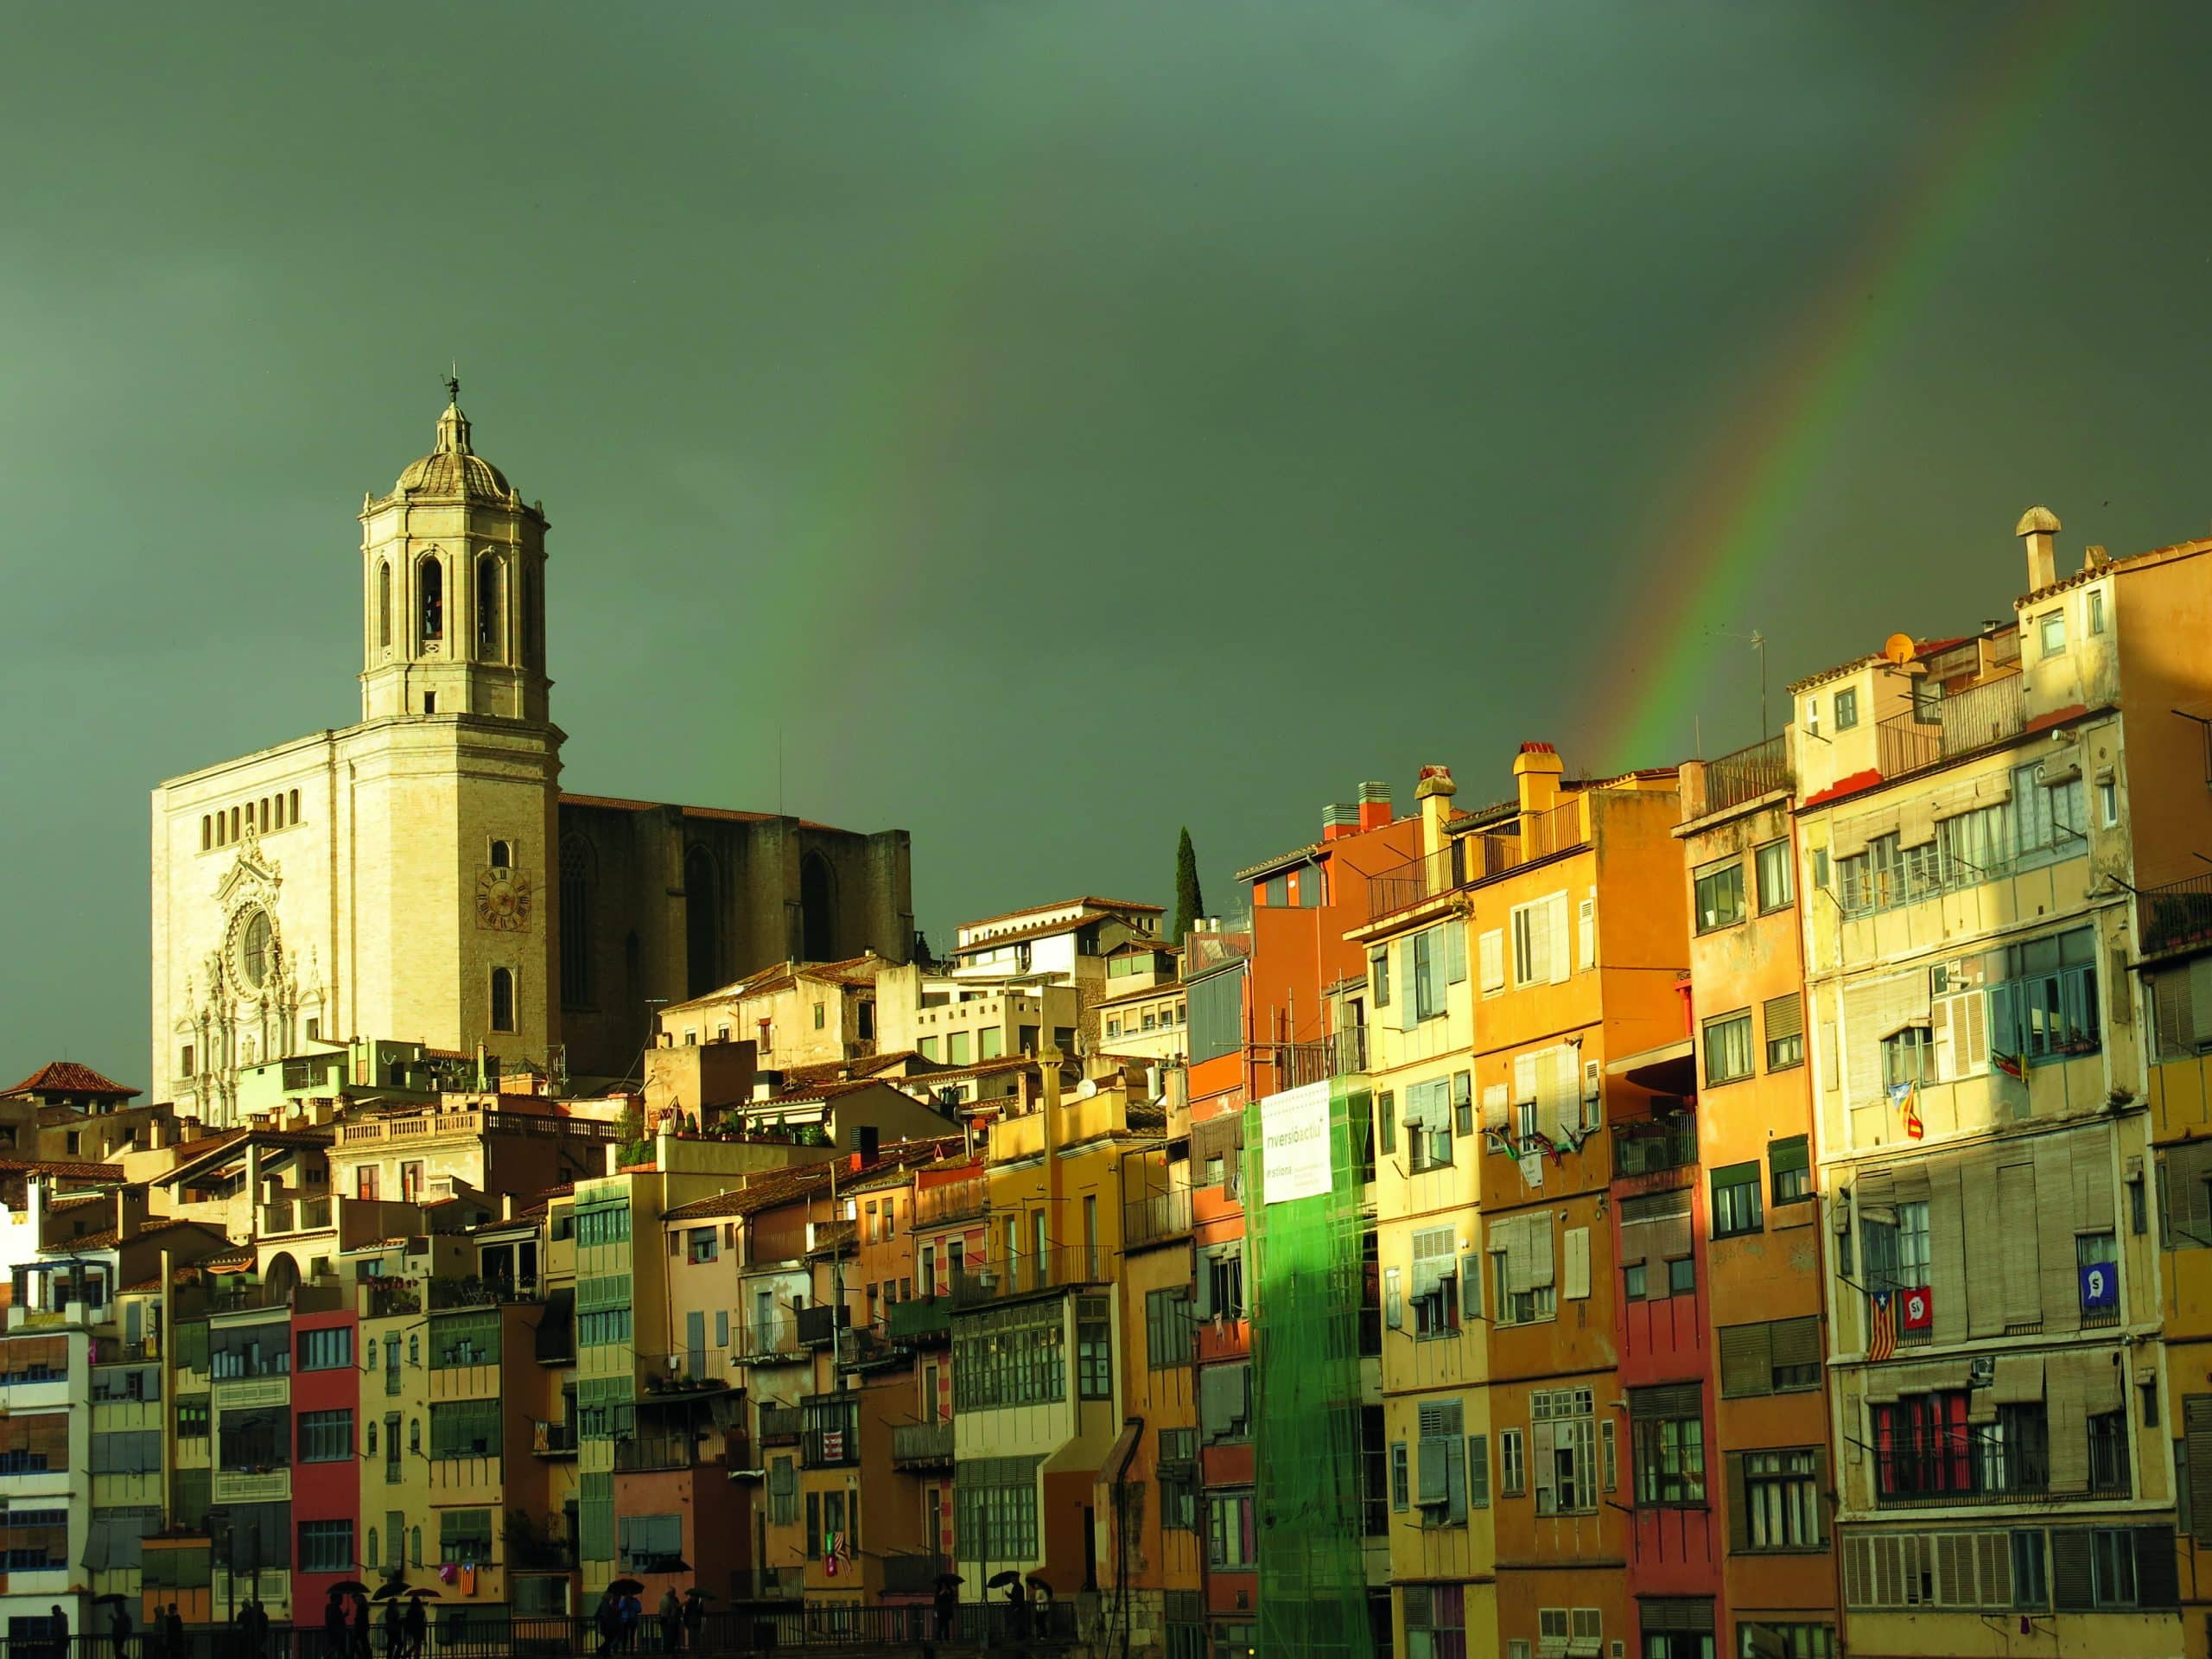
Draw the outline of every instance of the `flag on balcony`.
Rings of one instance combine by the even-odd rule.
[[[1889,1091],[1891,1100],[1899,1111],[1903,1132],[1908,1140],[1918,1141],[1924,1136],[1924,1126],[1917,1108],[1916,1084],[1908,1081],[1891,1085]]]
[[[2022,1057],[1993,1050],[1991,1057],[1993,1065],[1996,1070],[2017,1081],[2026,1082],[2026,1071]]]
[[[1867,1355],[1870,1363],[1879,1363],[1890,1359],[1895,1352],[1897,1334],[1892,1293],[1887,1290],[1870,1292],[1870,1326]]]

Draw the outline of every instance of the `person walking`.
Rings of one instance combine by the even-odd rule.
[[[403,1614],[398,1598],[386,1600],[382,1622],[385,1659],[404,1659],[405,1637],[403,1624]]]
[[[634,1652],[643,1612],[641,1601],[636,1593],[626,1593],[620,1602],[620,1649],[626,1653]]]
[[[681,1644],[682,1611],[672,1585],[665,1587],[656,1611],[661,1651],[667,1653],[676,1652]]]
[[[356,1593],[353,1599],[351,1651],[353,1659],[371,1659],[371,1615],[366,1597]]]
[[[133,1623],[125,1605],[118,1603],[114,1608],[111,1623],[111,1631],[115,1659],[130,1659],[130,1644],[133,1629]]]
[[[347,1636],[346,1613],[339,1592],[334,1588],[328,1591],[322,1618],[323,1649],[327,1659],[345,1659],[347,1645]],[[240,1616],[250,1621],[250,1612]]]
[[[428,1624],[427,1613],[423,1599],[410,1597],[405,1614],[405,1644],[409,1659],[422,1659],[426,1649]]]
[[[611,1589],[603,1592],[601,1599],[594,1612],[594,1621],[600,1640],[598,1653],[602,1656],[613,1653],[620,1638],[620,1614],[616,1598]]]
[[[695,1586],[688,1592],[682,1610],[682,1621],[684,1645],[695,1653],[698,1652],[703,1620],[704,1599]]]
[[[162,1621],[164,1645],[169,1659],[186,1659],[186,1642],[183,1624],[177,1604],[173,1602],[168,1605]]]
[[[69,1624],[67,1617],[60,1604],[53,1604],[50,1608],[48,1631],[56,1659],[69,1659]]]

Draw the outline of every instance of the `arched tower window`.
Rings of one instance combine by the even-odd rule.
[[[496,870],[512,868],[512,845],[505,840],[495,840],[491,842],[489,855],[489,866]]]
[[[822,962],[836,959],[836,875],[828,860],[818,849],[806,853],[801,861],[801,882],[802,951],[806,960]]]
[[[720,958],[720,933],[717,885],[713,857],[706,848],[695,845],[686,853],[684,862],[688,995],[699,995],[715,988]]]
[[[420,638],[425,645],[441,641],[443,636],[444,613],[443,563],[434,555],[423,558],[418,566],[419,625]]]
[[[505,632],[502,601],[502,575],[497,556],[486,552],[478,558],[476,590],[477,654],[481,660],[498,661],[504,657]]]
[[[491,1029],[496,1033],[512,1033],[515,1028],[514,976],[509,969],[500,967],[493,969],[491,979]]]
[[[557,918],[563,1007],[585,1010],[594,1006],[594,992],[592,972],[594,931],[595,861],[592,848],[582,836],[571,834],[562,842]]]
[[[391,571],[389,561],[381,561],[378,565],[376,602],[377,606],[377,642],[379,648],[388,650],[391,645],[392,613]]]

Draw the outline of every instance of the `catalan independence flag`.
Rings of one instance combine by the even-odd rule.
[[[2017,1081],[2026,1082],[2026,1071],[2022,1056],[1993,1051],[1991,1057],[1993,1065],[1996,1070]]]
[[[1867,1354],[1868,1362],[1878,1363],[1886,1361],[1893,1356],[1896,1348],[1897,1332],[1893,1294],[1887,1290],[1870,1292],[1870,1325]]]

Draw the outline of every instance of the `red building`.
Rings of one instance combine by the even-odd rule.
[[[342,1311],[295,1313],[290,1332],[293,1346],[291,1382],[293,1458],[290,1486],[294,1539],[293,1605],[296,1621],[319,1625],[330,1586],[376,1572],[397,1556],[398,1541],[371,1540],[361,1529],[360,1412],[357,1313],[350,1307]]]

